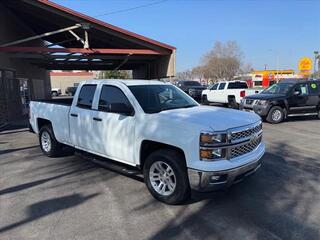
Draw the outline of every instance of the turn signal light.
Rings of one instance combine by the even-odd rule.
[[[200,157],[203,159],[211,159],[213,157],[212,150],[205,150],[201,149],[200,152]]]

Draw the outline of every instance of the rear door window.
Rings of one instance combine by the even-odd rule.
[[[80,91],[77,103],[77,106],[82,108],[91,109],[92,107],[93,100],[96,88],[96,85],[88,84],[84,85],[83,85]]]

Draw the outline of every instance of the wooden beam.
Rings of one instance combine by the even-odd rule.
[[[35,47],[0,47],[0,52],[10,52],[31,53],[72,53],[93,54],[112,54],[119,55],[117,54],[132,55],[168,55],[168,53],[164,51],[160,51],[147,49],[94,49],[72,48],[55,48]]]

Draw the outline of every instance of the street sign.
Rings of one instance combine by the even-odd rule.
[[[299,62],[298,67],[299,71],[303,72],[306,71],[310,71],[312,69],[313,63],[312,65],[312,60],[310,58],[306,57],[302,58],[301,58]]]

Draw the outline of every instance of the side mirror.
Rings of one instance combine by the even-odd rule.
[[[132,116],[134,112],[133,108],[130,106],[124,103],[112,103],[107,105],[101,106],[100,105],[99,110],[104,110],[109,112],[123,114],[123,115]]]

